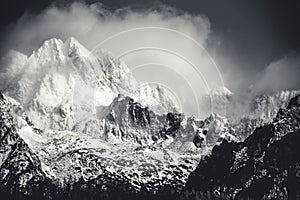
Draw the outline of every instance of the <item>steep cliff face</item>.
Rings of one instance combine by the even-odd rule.
[[[268,92],[264,94],[257,94],[252,97],[245,98],[241,98],[233,96],[231,100],[227,105],[228,113],[227,111],[227,116],[232,126],[236,130],[241,141],[250,135],[257,128],[271,123],[276,116],[278,112],[282,109],[286,108],[290,100],[294,97],[300,94],[300,90],[285,90],[281,91],[273,92]]]
[[[193,142],[198,123],[196,119],[188,120],[189,132],[185,133],[184,120],[188,119],[181,114],[171,113],[165,113],[169,108],[175,110],[162,88],[151,89],[144,93],[136,90],[136,83],[125,64],[113,59],[107,54],[103,53],[101,57],[96,57],[91,54],[72,37],[65,42],[55,39],[51,39],[45,42],[38,50],[28,57],[17,52],[10,52],[11,56],[2,62],[6,63],[1,72],[1,86],[6,96],[1,95],[4,110],[1,110],[1,115],[10,117],[9,121],[3,121],[2,153],[1,178],[4,193],[15,195],[18,189],[14,190],[9,188],[19,187],[19,176],[22,176],[22,187],[28,188],[33,178],[40,191],[32,192],[26,189],[20,191],[20,195],[38,195],[46,193],[47,187],[54,188],[61,193],[68,184],[71,188],[75,184],[86,185],[92,182],[102,188],[102,192],[116,189],[117,185],[126,190],[130,188],[135,191],[139,191],[143,187],[153,192],[166,185],[176,188],[183,187],[188,174],[194,169],[201,155],[196,153],[204,150],[196,147]],[[150,108],[159,109],[158,105],[164,107],[162,114],[157,114]],[[7,132],[7,126],[14,131]],[[151,101],[141,101],[148,97]],[[57,193],[49,195],[51,199]],[[132,95],[134,99],[125,95]],[[194,127],[190,128],[192,122]]]
[[[118,96],[107,109],[104,126],[98,125],[94,127],[99,129],[103,126],[103,131],[96,132],[90,128],[91,132],[63,131],[48,129],[43,130],[34,125],[18,103],[12,99],[2,96],[1,106],[2,126],[2,135],[1,140],[2,150],[1,181],[3,193],[15,198],[18,193],[22,199],[26,194],[30,198],[36,195],[42,198],[52,198],[61,195],[74,195],[74,187],[89,187],[92,191],[96,186],[101,189],[101,193],[110,194],[119,189],[136,193],[144,190],[153,194],[167,187],[179,191],[183,188],[189,173],[194,169],[202,155],[209,151],[205,138],[208,134],[199,134],[205,130],[218,138],[218,132],[214,132],[215,128],[210,130],[210,126],[215,120],[214,116],[204,121],[193,118],[188,118],[181,114],[171,113],[164,115],[157,115],[152,111],[128,97]],[[203,136],[202,140],[195,141],[196,136]],[[38,190],[31,189],[31,187],[38,188]],[[114,137],[113,141],[108,137]],[[194,144],[197,142],[199,146]]]
[[[102,140],[86,135],[84,136],[70,132],[48,131],[44,132],[38,129],[28,120],[24,126],[17,132],[17,124],[13,117],[11,112],[14,106],[1,95],[0,107],[1,121],[1,170],[1,193],[8,199],[31,199],[35,198],[44,199],[61,198],[65,199],[98,198],[119,199],[146,198],[160,199],[217,198],[230,199],[234,198],[267,199],[299,199],[300,192],[299,183],[300,161],[297,152],[299,152],[300,133],[297,129],[300,122],[299,113],[299,97],[292,99],[286,109],[282,109],[270,125],[259,128],[243,142],[237,143],[224,140],[222,144],[213,148],[211,155],[203,158],[195,171],[190,174],[185,189],[183,181],[192,170],[197,160],[195,156],[179,155],[167,148],[162,151],[160,145],[145,145],[135,146],[113,145],[114,149]],[[204,128],[211,123],[212,117],[202,121],[188,118],[186,124],[183,116],[176,114],[169,114],[164,117],[165,123],[162,130],[166,137],[176,138],[183,126],[189,131],[193,125]],[[128,116],[136,126],[143,127],[149,125],[149,111],[128,98]]]
[[[140,101],[157,110],[164,108],[161,112],[174,111],[174,105],[162,88],[156,89],[149,88],[147,93],[142,92],[140,88],[128,68],[123,62],[114,59],[107,53],[102,52],[101,56],[96,56],[90,52],[72,37],[64,42],[58,39],[52,39],[45,41],[43,45],[28,57],[18,52],[12,51],[2,61],[3,65],[1,73],[1,89],[9,96],[20,102],[30,118],[41,128],[49,128],[57,130],[71,130],[75,124],[85,118],[94,116],[99,109],[103,106],[109,106],[112,102],[119,94],[134,97],[136,101]],[[146,102],[145,99],[152,99],[151,102]]]
[[[216,197],[226,196],[230,198],[277,199],[295,199],[299,198],[300,192],[299,183],[300,179],[299,174],[299,157],[296,152],[300,151],[298,145],[299,141],[299,123],[300,125],[299,110],[300,106],[299,102],[300,96],[297,96],[291,100],[286,109],[281,109],[271,124],[256,129],[244,142],[238,143],[232,143],[224,142],[219,146],[214,147],[211,155],[206,157],[202,160],[197,168],[189,177],[187,185],[187,191],[193,191],[189,195],[202,195],[210,191]]]
[[[113,59],[109,54],[103,51],[92,54],[74,38],[70,38],[64,42],[54,38],[44,42],[42,46],[28,57],[20,53],[12,51],[7,58],[3,59],[4,67],[0,74],[5,94],[20,107],[16,113],[20,128],[24,122],[25,118],[19,115],[26,115],[27,119],[39,129],[49,132],[55,132],[70,131],[100,138],[107,142],[113,143],[128,142],[143,144],[159,143],[169,138],[169,144],[175,137],[176,147],[187,150],[196,151],[193,141],[197,130],[197,146],[202,145],[198,142],[206,140],[206,136],[201,131],[201,127],[197,125],[201,121],[180,115],[173,117],[167,113],[176,109],[171,99],[162,87],[157,86],[153,88],[146,84],[140,87],[125,64],[118,60]],[[213,143],[219,138],[219,132],[223,134],[228,131],[223,129],[222,123],[229,124],[216,115],[210,120],[214,125],[205,127],[206,131],[215,135],[206,141]],[[20,133],[27,131],[25,126]],[[212,126],[221,128],[215,130]]]
[[[258,98],[244,116],[235,121],[222,116],[218,111],[231,108],[234,96],[227,88],[223,87],[211,91],[215,111],[205,119],[190,117],[178,112],[172,100],[162,88],[146,86],[141,89],[124,63],[114,59],[107,53],[101,52],[95,56],[77,42],[73,37],[64,42],[57,39],[49,39],[38,50],[28,57],[20,53],[12,51],[1,63],[5,66],[0,73],[1,88],[5,95],[0,94],[0,137],[0,191],[11,198],[66,199],[106,199],[122,199],[124,195],[130,199],[149,197],[153,198],[172,199],[181,195],[188,179],[188,185],[185,191],[205,191],[234,196],[249,196],[258,183],[268,183],[268,192],[262,191],[257,197],[271,195],[285,196],[287,190],[298,196],[297,188],[292,189],[290,179],[285,177],[287,172],[294,173],[298,165],[289,169],[277,159],[273,152],[281,152],[278,157],[290,150],[281,147],[281,141],[295,149],[294,140],[288,135],[299,130],[299,100],[294,98],[286,108],[280,109],[296,92],[289,92]],[[256,130],[253,134],[247,137],[256,127],[269,122],[273,123]],[[293,158],[287,162],[292,166],[297,161]],[[275,111],[280,111],[272,122]]]
[[[233,129],[235,129],[239,136],[239,140],[243,140],[251,134],[256,128],[267,124],[271,122],[276,116],[279,110],[286,107],[289,101],[294,97],[300,94],[300,90],[267,91],[264,93],[251,93],[247,95],[242,95],[242,96],[233,94],[229,89],[224,86],[214,88],[208,93],[201,105],[201,109],[206,113],[214,112],[218,114],[227,118]]]
[[[11,105],[1,94],[0,105],[0,191],[2,198],[6,199],[10,199],[12,194],[15,199],[20,198],[30,197],[34,194],[36,195],[41,185],[45,185],[45,186],[49,183],[51,183],[49,178],[45,174],[42,169],[40,160],[37,156],[17,133],[17,124],[11,113]],[[40,192],[40,196],[36,196],[37,198],[41,198],[44,196]],[[47,194],[45,191],[45,195]]]

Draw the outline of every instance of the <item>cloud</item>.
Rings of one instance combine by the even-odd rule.
[[[76,2],[63,7],[54,5],[42,11],[37,15],[28,13],[21,17],[14,25],[10,26],[10,30],[5,39],[6,43],[1,45],[3,51],[13,49],[29,55],[40,46],[45,40],[56,37],[65,40],[72,36],[89,49],[106,49],[117,57],[126,52],[130,52],[120,58],[133,70],[138,81],[157,82],[167,86],[179,97],[186,113],[191,114],[198,114],[197,103],[202,96],[214,87],[223,85],[223,77],[226,85],[236,94],[249,92],[249,87],[255,93],[268,90],[299,89],[299,81],[298,77],[300,64],[299,55],[289,55],[266,66],[251,68],[248,63],[239,62],[238,48],[231,52],[230,48],[218,50],[223,42],[222,33],[212,33],[210,20],[205,16],[192,14],[161,4],[155,4],[151,7],[139,10],[128,7],[111,11],[106,9],[99,3],[89,5]],[[207,53],[206,48],[215,53],[212,57],[217,58],[215,63]],[[149,27],[159,27],[164,29],[157,29]],[[145,47],[156,47],[151,49]]]
[[[102,5],[98,3],[90,5],[76,2],[64,7],[51,6],[37,15],[27,14],[22,17],[12,28],[6,39],[6,49],[13,49],[29,55],[40,46],[46,40],[53,37],[65,40],[70,37],[74,37],[88,49],[105,49],[112,53],[113,56],[117,57],[129,51],[129,53],[121,57],[130,68],[135,70],[134,73],[139,81],[156,82],[167,86],[182,100],[181,104],[185,106],[184,110],[190,114],[195,114],[197,103],[203,94],[207,93],[210,89],[222,84],[222,78],[216,66],[205,50],[210,37],[211,30],[210,21],[206,16],[190,14],[159,3],[152,6],[146,9],[139,10],[128,7],[119,9],[112,11],[105,9]],[[116,34],[116,37],[106,40]]]
[[[300,88],[300,80],[299,76],[300,72],[300,55],[299,53],[295,53],[293,54],[289,54],[280,59],[277,60],[269,64],[261,73],[256,84],[253,85],[253,91],[258,92],[270,91],[291,90],[296,90]]]
[[[64,39],[72,36],[76,38],[88,48],[92,48],[98,43],[115,33],[132,28],[147,26],[158,26],[172,28],[190,35],[195,38],[202,44],[206,41],[210,31],[210,25],[209,21],[206,17],[202,16],[191,15],[161,4],[154,6],[146,10],[133,10],[130,8],[124,8],[113,11],[106,10],[102,5],[98,3],[89,5],[77,2],[64,7],[51,6],[37,15],[26,14],[19,20],[8,35],[7,40],[7,44],[8,48],[13,48],[22,52],[30,53],[41,45],[44,40],[54,37]]]

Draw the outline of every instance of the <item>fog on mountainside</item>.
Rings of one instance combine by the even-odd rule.
[[[261,48],[271,50],[262,54],[262,50],[254,45],[266,35],[256,35],[263,30],[252,30],[256,22],[263,26],[268,20],[259,15],[252,16],[239,4],[233,7],[230,15],[224,17],[224,26],[220,26],[215,17],[223,14],[207,15],[199,9],[196,13],[187,11],[158,2],[140,7],[133,6],[109,8],[103,3],[66,2],[54,3],[36,13],[26,12],[7,27],[6,31],[2,36],[0,70],[0,195],[6,199],[102,199],[106,200],[141,199],[157,200],[220,199],[300,199],[300,170],[298,151],[300,124],[299,52],[273,56],[280,47],[279,42],[267,45],[271,40],[260,43]],[[236,23],[235,28],[226,30],[226,18]],[[239,43],[244,38],[243,44]]]

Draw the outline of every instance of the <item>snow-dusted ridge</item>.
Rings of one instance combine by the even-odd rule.
[[[52,181],[65,184],[83,179],[87,181],[110,175],[104,179],[111,180],[115,177],[123,177],[138,188],[155,180],[158,184],[154,186],[149,185],[149,190],[155,190],[163,184],[172,184],[176,181],[176,187],[182,187],[188,175],[194,168],[203,154],[207,154],[213,145],[220,143],[223,139],[232,140],[236,139],[229,129],[229,125],[225,118],[215,114],[205,121],[177,113],[171,98],[160,86],[151,87],[144,84],[141,90],[125,63],[114,59],[103,51],[97,56],[92,54],[74,38],[70,38],[64,42],[58,39],[52,39],[48,40],[28,57],[17,52],[12,51],[7,58],[3,60],[4,67],[0,73],[5,99],[2,104],[10,109],[15,121],[17,134],[39,161],[42,172]]]
[[[124,62],[114,59],[104,51],[96,55],[92,54],[74,38],[69,38],[64,42],[58,39],[51,39],[44,42],[42,46],[27,57],[19,52],[11,51],[2,61],[4,67],[0,72],[1,89],[4,93],[4,98],[0,100],[1,110],[0,115],[11,119],[10,124],[17,142],[21,143],[38,164],[38,174],[43,174],[52,181],[63,185],[81,180],[88,181],[103,179],[103,188],[107,186],[104,182],[121,178],[129,182],[132,188],[139,190],[144,183],[149,191],[155,191],[163,185],[172,185],[172,187],[183,187],[188,176],[195,168],[203,155],[209,154],[213,146],[220,144],[223,140],[232,141],[237,141],[245,139],[236,133],[245,132],[245,136],[255,128],[266,122],[291,98],[296,95],[299,91],[285,91],[267,96],[258,96],[253,101],[252,107],[245,109],[248,119],[244,119],[242,115],[236,123],[232,125],[232,120],[222,116],[222,110],[234,108],[234,94],[225,87],[214,88],[209,94],[215,106],[213,112],[205,119],[198,119],[194,117],[189,117],[177,112],[170,96],[159,86],[153,87],[145,85],[139,89],[139,85]],[[22,178],[22,185],[33,178],[29,174],[28,178]],[[6,153],[0,153],[1,158],[5,158]],[[4,168],[5,173],[14,173]],[[0,140],[5,145],[7,140]],[[20,150],[20,156],[24,153]]]
[[[20,102],[33,120],[40,126],[46,128],[51,128],[66,129],[70,128],[83,118],[94,115],[99,108],[103,106],[108,106],[118,94],[121,94],[132,97],[137,101],[141,100],[142,103],[158,111],[163,108],[162,112],[174,111],[174,106],[169,97],[164,93],[163,89],[150,91],[150,93],[145,93],[138,91],[138,84],[123,61],[115,60],[103,51],[100,57],[93,54],[79,43],[75,38],[70,38],[63,42],[62,40],[53,38],[44,42],[42,46],[32,53],[28,58],[20,53],[12,51],[10,57],[1,73],[1,79],[3,88],[6,94]],[[66,114],[65,121],[61,123],[61,118],[59,115],[59,110]],[[143,99],[152,99],[150,102]],[[155,94],[158,92],[162,94]]]

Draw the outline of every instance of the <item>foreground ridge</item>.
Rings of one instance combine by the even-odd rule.
[[[186,190],[191,197],[200,195],[200,199],[210,193],[215,198],[225,197],[229,199],[300,199],[300,157],[296,154],[299,152],[300,132],[300,119],[299,115],[300,111],[300,96],[297,96],[291,100],[286,109],[280,109],[273,122],[268,125],[258,128],[243,142],[238,143],[232,142],[233,143],[224,142],[219,146],[214,147],[211,155],[206,157],[202,160],[197,168],[189,177]]]

